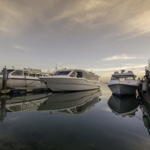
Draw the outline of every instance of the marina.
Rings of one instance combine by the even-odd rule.
[[[9,0],[4,1],[0,0],[0,16],[1,20],[0,27],[0,150],[148,150],[150,146],[150,50],[150,18],[150,0],[140,1],[130,0],[126,1],[114,0],[48,0],[44,1],[40,0],[19,0],[15,1]]]
[[[1,149],[5,148],[10,149],[10,146],[15,148],[20,147],[26,149],[44,149],[42,148],[51,149],[85,149],[98,150],[101,146],[105,149],[115,148],[123,149],[122,145],[113,144],[112,134],[115,141],[119,141],[127,144],[124,149],[131,149],[132,146],[138,149],[143,145],[147,148],[150,146],[148,142],[150,134],[150,102],[149,83],[150,71],[149,67],[146,67],[145,74],[143,79],[136,79],[136,75],[131,71],[126,72],[122,69],[120,73],[116,71],[111,77],[110,82],[107,84],[101,83],[100,77],[91,72],[78,69],[68,69],[56,70],[53,75],[46,76],[42,75],[35,75],[31,78],[27,70],[22,71],[20,70],[8,70],[4,67],[1,77],[1,84],[2,86],[0,98],[0,110],[1,132],[0,132],[2,136],[0,144]],[[32,89],[30,86],[26,86],[25,84],[29,78],[33,80],[37,83],[32,85]],[[140,146],[133,142],[128,141],[129,136],[130,138],[138,140],[140,144]],[[106,141],[111,139],[110,145],[106,144]],[[5,142],[12,143],[6,147]],[[15,72],[22,72],[20,76]],[[18,78],[21,82],[17,80],[11,80]],[[150,66],[150,61],[148,61],[148,66]],[[4,136],[7,140],[3,141]],[[85,132],[82,136],[79,134]],[[63,129],[67,127],[67,131]],[[13,136],[13,140],[9,139]],[[85,131],[88,130],[88,135]],[[7,128],[9,132],[7,134]]]

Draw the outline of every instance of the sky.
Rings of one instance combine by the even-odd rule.
[[[0,70],[5,66],[11,69],[13,65],[16,68],[37,68],[45,71],[49,70],[54,71],[56,64],[58,69],[68,68],[81,69],[92,71],[96,74],[101,76],[102,81],[109,81],[111,74],[115,71],[120,71],[120,69],[131,70],[139,77],[144,76],[144,71],[150,57],[150,0],[71,0],[4,0],[0,0]]]

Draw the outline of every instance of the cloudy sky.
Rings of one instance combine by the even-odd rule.
[[[32,67],[41,69],[45,71],[49,69],[54,70],[57,63],[58,69],[67,68],[81,68],[87,70],[91,70],[102,77],[102,80],[108,80],[113,72],[121,69],[132,70],[138,76],[144,75],[144,68],[147,64],[147,61],[150,57],[150,0],[70,0],[0,0],[0,66],[1,70],[5,65],[9,68],[13,66],[16,68]]]

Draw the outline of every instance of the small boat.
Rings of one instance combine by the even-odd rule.
[[[114,73],[111,78],[110,83],[109,81],[108,86],[112,92],[112,93],[116,94],[127,95],[134,94],[136,90],[138,87],[138,83],[135,79],[136,76],[134,75],[132,71],[125,72],[125,70],[121,70],[121,73],[117,72],[118,71],[114,72]]]
[[[46,88],[46,87],[45,83],[40,81],[39,76],[43,76],[44,74],[40,71],[42,70],[37,69],[33,69],[29,68],[28,69],[24,68],[25,69],[7,69],[7,88]],[[3,76],[1,72],[0,79],[0,90],[2,87],[2,78]]]
[[[75,91],[90,90],[95,89],[99,89],[100,87],[100,77],[91,72],[88,72],[83,70],[75,69],[62,69],[64,70],[60,70],[56,71],[54,75],[53,76],[45,77],[39,77],[41,81],[45,82],[50,89],[54,92],[58,92]]]

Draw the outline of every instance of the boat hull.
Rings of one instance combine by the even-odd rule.
[[[80,91],[88,90],[99,89],[100,87],[100,81],[89,81],[83,78],[65,78],[49,77],[50,78],[44,77],[40,77],[40,80],[46,83],[49,88],[54,92],[61,92]]]
[[[122,95],[129,95],[134,94],[137,88],[137,86],[130,85],[120,84],[111,84],[113,85],[108,85],[108,86],[112,92],[113,93],[119,95],[117,94]]]
[[[37,79],[31,77],[29,78],[21,77],[19,78],[8,78],[7,81],[7,88],[27,88],[31,89],[38,88],[45,88],[47,87],[45,83],[40,81],[37,77]],[[0,89],[2,89],[2,77],[0,77]]]

